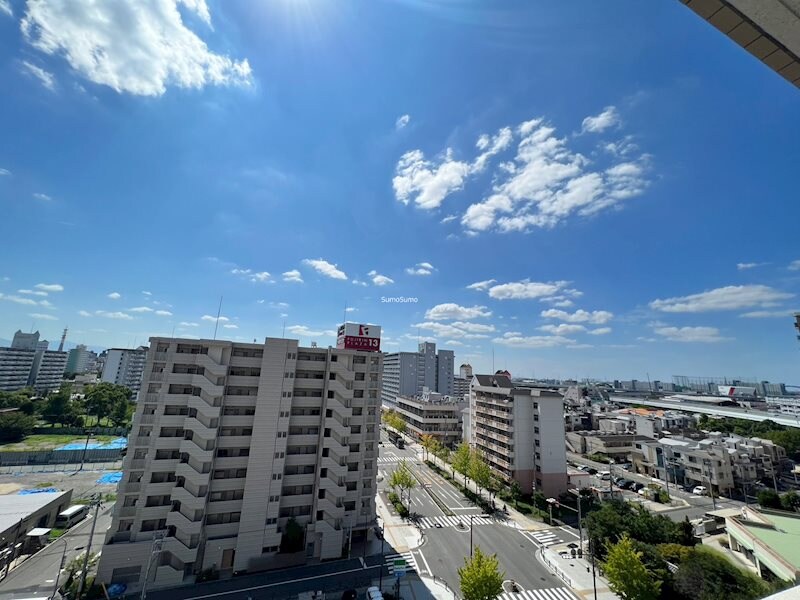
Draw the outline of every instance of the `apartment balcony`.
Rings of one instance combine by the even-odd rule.
[[[118,514],[119,518],[135,517],[137,513],[137,506],[124,506],[119,509]]]
[[[179,452],[187,454],[196,461],[202,463],[209,463],[213,460],[214,448],[206,450],[197,445],[196,440],[181,439],[179,446]]]
[[[296,362],[296,370],[301,371],[320,371],[324,372],[326,368],[327,360],[305,360],[297,359]],[[331,363],[332,365],[336,363]]]
[[[319,426],[324,418],[320,415],[292,415],[290,418],[290,426]]]
[[[185,487],[173,487],[171,494],[171,500],[176,501],[180,501],[182,507],[186,508],[188,510],[203,510],[205,507],[206,500],[205,496],[199,497],[194,495]]]
[[[163,495],[170,495],[177,482],[173,481],[172,482],[152,483],[146,484],[146,493],[148,496]]]
[[[150,392],[145,394],[145,396],[144,401],[150,403],[158,403],[160,394],[154,392]]]
[[[154,352],[153,354],[153,358],[154,362],[166,362],[168,354],[168,352],[164,351],[162,352]]]
[[[304,474],[283,475],[283,485],[286,487],[308,485],[314,485],[316,482],[317,473],[308,473]]]
[[[156,414],[149,414],[145,415],[143,414],[138,416],[133,426],[140,425],[152,425],[156,420]]]
[[[152,436],[148,439],[155,441],[153,445],[156,450],[175,450],[179,449],[180,445],[183,440],[183,436],[178,436],[160,437]],[[145,446],[149,444],[141,444]]]
[[[168,564],[166,565],[158,566],[156,569],[156,582],[157,580],[160,586],[169,587],[181,585],[184,581],[184,569],[182,568],[178,569]]]
[[[218,448],[233,448],[250,447],[251,443],[251,436],[246,436],[242,435],[240,436],[219,436],[216,444]]]
[[[220,417],[220,413],[221,397],[218,404],[208,403],[210,398],[213,402],[213,397],[206,395],[204,398],[202,390],[200,396],[189,396],[187,403],[188,408],[196,410],[198,414],[202,415],[206,420],[214,419]]]
[[[180,355],[180,362],[184,362],[184,357],[195,359],[193,360],[186,360],[186,363],[191,364],[195,364],[204,368],[205,371],[216,377],[223,377],[227,375],[228,369],[227,365],[225,365],[218,363],[206,354],[197,354],[195,355]],[[260,358],[258,362],[260,363]]]
[[[192,431],[195,436],[199,436],[205,440],[212,440],[217,438],[217,428],[213,428],[205,425],[198,419],[194,417],[187,417],[185,420],[184,429]]]
[[[331,476],[329,472],[329,476],[320,478],[319,489],[324,489],[326,492],[326,497],[329,494],[340,500],[345,496],[347,489],[344,487],[345,483],[345,478],[341,476]]]
[[[174,526],[179,530],[185,534],[192,535],[199,535],[202,529],[203,523],[203,519],[201,518],[195,522],[191,520],[180,511],[170,511],[166,517],[167,526]]]
[[[214,514],[234,512],[241,512],[243,503],[242,498],[237,500],[233,500],[213,502],[209,502],[207,509],[207,514]]]
[[[184,423],[188,417],[185,415],[168,415],[164,414],[159,417],[158,422],[159,427],[176,428],[180,428],[184,427]]]
[[[149,446],[152,440],[155,439],[153,436],[136,436],[132,438],[134,447],[145,447]]]
[[[335,473],[340,473],[346,471],[346,459],[343,457],[333,457],[329,456],[321,458],[321,467],[326,468]]]
[[[344,508],[342,500],[332,501],[326,497],[317,501],[317,510],[323,510],[326,516],[326,520],[335,519],[341,519],[344,515]]]
[[[184,563],[192,563],[197,560],[198,547],[191,548],[186,546],[182,541],[175,537],[170,537],[165,539],[162,548],[168,551]]]
[[[330,372],[336,373],[337,378],[341,378],[349,382],[353,382],[355,379],[355,373],[348,365],[346,361],[337,362],[330,363]]]
[[[146,465],[146,459],[140,458],[142,459],[131,459],[129,463],[129,469],[133,470],[144,469]]]
[[[195,489],[199,489],[204,486],[208,486],[210,478],[210,467],[208,473],[201,473],[187,463],[179,463],[175,471],[177,477],[183,477],[185,481],[190,482]]]
[[[287,445],[293,445],[291,446],[299,445],[306,446],[313,445],[317,445],[319,441],[319,434],[307,434],[295,435],[289,434],[287,442]]]

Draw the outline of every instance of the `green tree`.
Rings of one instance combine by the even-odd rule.
[[[519,484],[516,480],[512,480],[509,489],[510,494],[515,506],[515,508],[518,507],[518,502],[522,495],[521,488]]]
[[[22,440],[31,433],[36,424],[36,418],[14,410],[14,412],[0,413],[0,442],[4,443],[17,442]]]
[[[800,496],[793,490],[791,490],[785,494],[781,498],[781,504],[783,509],[789,511],[795,511],[800,505]]]
[[[280,546],[281,553],[294,553],[303,550],[304,537],[305,533],[304,528],[292,517],[287,522],[282,535]]]
[[[468,477],[471,460],[471,449],[468,443],[462,442],[457,448],[452,457],[452,465],[454,470],[464,476],[464,485],[466,488],[467,477]]]
[[[766,489],[768,490],[762,490],[757,493],[758,504],[765,508],[773,508],[780,509],[782,508],[781,499],[779,495],[775,491]]]
[[[416,487],[416,480],[410,470],[405,460],[402,460],[390,475],[388,482],[389,486],[393,489],[398,489],[400,492],[400,500],[402,504],[404,492],[410,495],[410,491]]]
[[[101,382],[90,387],[86,392],[84,402],[87,414],[95,416],[98,422],[103,417],[112,415],[119,416],[123,411],[122,406],[124,406],[124,411],[127,411],[132,393],[127,387],[106,382]]]
[[[42,418],[52,424],[58,423],[69,424],[73,416],[71,402],[71,385],[63,385],[58,391],[50,394],[46,399],[41,409],[41,414]]]
[[[479,495],[482,488],[487,488],[491,483],[492,473],[491,469],[482,454],[478,450],[473,450],[470,454],[468,469],[469,477],[477,484]]]
[[[472,559],[466,558],[464,566],[458,569],[463,600],[493,600],[503,593],[502,585],[505,578],[505,573],[500,571],[499,562],[496,555],[485,555],[480,547],[475,547]]]
[[[424,452],[424,460],[428,460],[429,454],[433,452],[438,442],[434,436],[430,434],[423,434],[420,439],[420,442],[423,448]]]
[[[610,588],[624,600],[658,600],[660,593],[661,581],[656,579],[647,569],[642,559],[642,552],[636,550],[634,543],[625,533],[617,543],[611,545],[607,550],[607,555],[604,565],[605,572]]]
[[[693,600],[718,600],[722,598],[729,600],[753,600],[763,597],[769,590],[767,585],[758,577],[737,567],[721,554],[710,549],[701,546],[693,549],[688,557],[682,561],[674,577],[674,586],[676,591],[684,596]]]

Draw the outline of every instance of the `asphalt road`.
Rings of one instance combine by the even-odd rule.
[[[92,520],[91,516],[72,528],[59,539],[11,570],[8,576],[0,582],[0,600],[7,600],[38,597],[45,598],[51,595],[54,587],[56,575],[59,570],[65,543],[67,548],[66,563],[81,553],[88,543]],[[106,531],[111,523],[111,511],[114,504],[108,503],[100,511],[92,543],[92,553],[101,551]]]

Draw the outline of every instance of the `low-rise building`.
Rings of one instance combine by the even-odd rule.
[[[740,554],[755,567],[760,575],[767,578],[771,575],[787,582],[800,583],[800,552],[798,552],[798,539],[800,539],[800,514],[766,509],[757,510],[749,506],[744,506],[740,514],[726,517],[726,528],[730,549]]]
[[[425,435],[431,435],[446,447],[454,447],[461,442],[462,434],[461,412],[467,405],[463,398],[448,396],[425,390],[421,396],[412,397],[406,396],[398,396],[393,404],[395,412],[404,420],[407,426],[407,433],[418,439]]]
[[[648,441],[646,437],[628,433],[618,434],[611,434],[593,431],[574,431],[566,433],[566,443],[572,452],[586,455],[601,454],[618,462],[625,462],[629,460],[636,441]]]
[[[4,568],[6,562],[26,550],[28,533],[35,529],[50,528],[54,527],[58,514],[70,506],[72,495],[72,490],[47,492],[23,495],[15,494],[0,495],[0,570]]]

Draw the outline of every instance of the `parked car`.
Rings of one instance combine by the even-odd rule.
[[[598,472],[598,470],[592,467],[587,467],[586,472],[587,472],[591,475],[596,475]]]
[[[598,473],[599,480],[600,479],[604,481],[607,481],[611,480],[611,473],[608,471],[603,471]]]
[[[622,489],[631,490],[635,484],[635,482],[631,480],[626,479],[618,486]]]
[[[704,486],[695,486],[692,491],[693,494],[698,495],[707,495],[707,488]]]
[[[645,484],[639,482],[635,482],[631,489],[634,491],[638,492],[642,489],[646,487]]]

